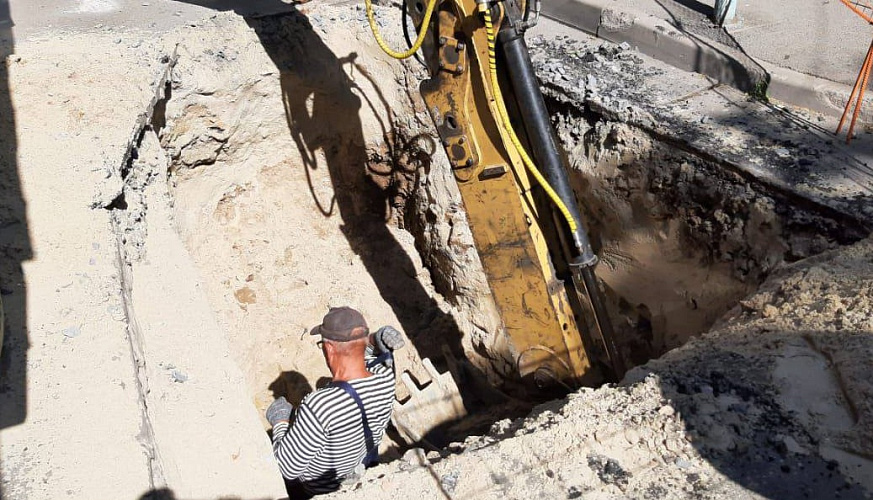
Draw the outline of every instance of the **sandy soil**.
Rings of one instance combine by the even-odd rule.
[[[350,305],[362,310],[373,328],[390,323],[408,335],[410,347],[398,353],[398,367],[413,382],[398,384],[398,397],[402,402],[436,376],[421,358],[433,358],[443,372],[447,369],[444,348],[461,358],[474,332],[490,325],[478,318],[495,315],[490,300],[474,301],[476,294],[468,294],[466,305],[449,303],[436,293],[411,233],[401,228],[405,219],[404,202],[421,181],[420,169],[446,169],[424,157],[414,137],[423,125],[415,113],[415,94],[405,85],[411,70],[388,60],[368,40],[359,9],[323,7],[309,19],[298,13],[243,21],[230,14],[214,18],[182,42],[161,140],[172,159],[170,179],[176,225],[201,272],[211,302],[223,328],[229,332],[235,358],[248,377],[248,388],[261,411],[279,394],[295,402],[330,377],[322,357],[307,334],[331,306]],[[448,387],[429,397],[429,416],[410,417],[402,424],[403,409],[398,408],[396,424],[416,437],[464,411],[451,376]],[[463,266],[475,256],[468,232],[450,236],[462,249],[453,265]],[[326,28],[317,22],[328,17],[356,22],[354,37],[337,22]],[[440,210],[449,210],[449,203],[440,199]],[[451,268],[446,267],[443,277],[452,280]],[[466,273],[475,277],[475,266]]]
[[[701,140],[713,127],[671,96],[632,94],[639,81],[668,75],[671,93],[698,96],[700,82],[665,72],[627,50],[563,45],[535,51],[558,129],[574,165],[574,181],[604,258],[601,273],[612,292],[616,319],[642,360],[685,342],[684,346],[633,370],[622,385],[580,390],[536,409],[525,419],[502,418],[513,410],[474,373],[495,380],[511,365],[449,169],[425,133],[432,129],[414,91],[422,70],[386,61],[372,43],[361,9],[348,5],[247,20],[226,12],[168,34],[163,47],[106,33],[76,36],[70,46],[88,47],[89,40],[110,49],[73,51],[61,42],[8,62],[11,94],[0,105],[17,110],[15,120],[0,115],[0,133],[12,138],[20,171],[4,171],[2,215],[4,302],[19,307],[7,323],[4,375],[17,366],[23,374],[4,379],[0,397],[28,415],[3,414],[0,483],[5,491],[38,497],[138,497],[145,489],[169,487],[181,498],[238,495],[248,480],[260,483],[259,494],[281,487],[258,415],[276,394],[298,399],[329,375],[307,332],[332,304],[362,308],[373,326],[397,324],[411,341],[397,363],[420,383],[399,384],[397,396],[436,405],[406,407],[415,419],[395,422],[408,438],[458,414],[458,387],[469,412],[489,408],[490,432],[432,451],[411,450],[401,459],[371,470],[361,487],[335,496],[378,498],[418,495],[423,498],[830,498],[864,498],[872,489],[871,389],[873,270],[871,240],[840,248],[865,234],[859,215],[871,207],[852,185],[803,201],[735,169],[738,155],[777,165],[778,150],[801,144],[762,140],[758,130],[739,131],[761,150],[731,138],[723,149]],[[172,53],[179,59],[151,125],[144,120]],[[136,91],[120,95],[101,66],[108,57],[118,61],[110,75],[139,79]],[[664,143],[666,122],[695,144]],[[801,148],[805,159],[833,154],[809,141]],[[61,417],[76,437],[47,432]],[[197,447],[217,433],[223,438],[207,451]],[[696,158],[706,150],[728,151],[723,158]],[[64,92],[43,92],[56,81],[64,82]],[[723,106],[711,96],[696,108]],[[94,468],[68,467],[86,457]],[[801,188],[821,195],[813,182]],[[112,450],[90,459],[92,449]]]
[[[873,343],[867,311],[873,287],[873,266],[869,259],[873,241],[868,240],[846,249],[816,257],[781,269],[709,333],[630,373],[621,386],[582,390],[563,400],[538,407],[528,419],[496,423],[489,435],[454,444],[442,453],[409,452],[402,460],[373,469],[359,488],[334,496],[338,498],[390,498],[395,488],[425,498],[835,498],[868,498],[873,489],[870,438],[869,370]]]

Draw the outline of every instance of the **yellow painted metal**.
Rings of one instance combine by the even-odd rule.
[[[511,145],[507,131],[500,126],[489,76],[486,34],[474,0],[442,1],[436,12],[434,43],[424,45],[432,67],[432,78],[422,83],[421,90],[453,167],[476,245],[507,333],[520,376],[554,377],[564,383],[576,384],[595,377],[563,282],[557,278],[549,256],[549,246],[559,245],[557,241],[548,241],[540,224],[553,217],[551,213],[539,214],[531,193],[532,183],[516,150]]]

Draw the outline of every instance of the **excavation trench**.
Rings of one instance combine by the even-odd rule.
[[[245,373],[253,404],[261,411],[279,394],[296,403],[330,376],[309,332],[330,306],[349,305],[362,309],[372,328],[389,323],[403,330],[411,342],[398,356],[398,369],[409,374],[411,383],[398,385],[398,398],[416,409],[383,450],[388,456],[421,437],[439,445],[482,431],[495,420],[525,413],[529,404],[504,397],[500,389],[513,369],[504,348],[500,322],[475,250],[460,197],[416,90],[423,73],[415,65],[387,64],[359,25],[353,36],[296,13],[249,20],[247,26],[218,17],[197,43],[184,48],[174,72],[171,93],[156,128],[170,161],[168,182],[176,228],[197,266],[216,318],[228,336],[234,358]],[[758,287],[774,268],[858,239],[864,233],[841,218],[735,172],[710,157],[598,112],[592,106],[549,92],[547,100],[571,167],[571,178],[601,261],[599,268],[623,350],[633,366],[659,356],[703,332]],[[446,385],[441,393],[426,389],[442,380]]]

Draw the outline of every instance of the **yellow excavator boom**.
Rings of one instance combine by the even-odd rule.
[[[545,108],[522,35],[530,23],[521,6],[511,0],[480,2],[469,0],[404,0],[419,36],[409,49],[401,52],[389,48],[379,34],[370,0],[366,0],[370,24],[380,46],[394,58],[410,57],[421,48],[431,76],[421,84],[421,92],[453,170],[464,204],[474,240],[505,328],[516,370],[513,374],[537,387],[558,384],[566,386],[590,385],[601,381],[604,376],[620,376],[624,369],[612,337],[612,329],[593,270],[597,260],[590,245]]]

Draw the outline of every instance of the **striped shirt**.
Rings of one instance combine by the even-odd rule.
[[[273,430],[273,448],[283,477],[290,480],[299,480],[310,493],[326,493],[339,489],[341,481],[351,474],[364,459],[367,453],[361,413],[357,404],[342,388],[330,385],[307,395],[296,409],[293,424],[279,421]],[[348,381],[362,400],[373,437],[374,446],[378,447],[390,419],[394,398],[395,375],[392,369],[380,363],[370,368],[371,377]],[[368,363],[375,358],[368,347],[366,359]]]

